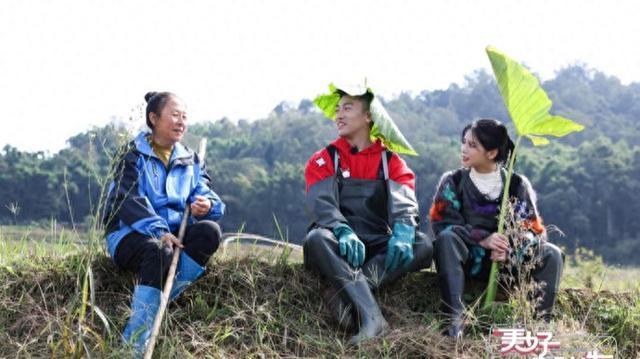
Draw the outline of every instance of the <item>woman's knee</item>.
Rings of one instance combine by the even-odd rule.
[[[561,268],[563,267],[565,255],[560,248],[553,244],[548,242],[544,242],[543,246],[543,250],[544,260],[549,262],[558,267]]]
[[[216,222],[205,220],[206,221],[201,221],[189,227],[184,240],[185,252],[201,266],[205,266],[211,256],[219,247],[222,234],[220,227]]]
[[[205,252],[210,254],[216,251],[219,246],[222,235],[221,228],[216,222],[205,220],[192,225],[188,228],[183,241],[186,248],[192,247],[197,249],[198,251]]]
[[[171,264],[173,255],[173,250],[169,247],[160,243],[155,243],[152,241],[148,241],[141,249],[140,265],[138,273],[140,284],[150,286],[161,289],[167,272]]]
[[[464,244],[461,238],[456,234],[451,231],[444,231],[435,236],[436,238],[434,242],[434,251],[437,253],[449,252],[454,250]]]
[[[206,243],[210,247],[215,249],[219,246],[222,235],[222,231],[220,227],[216,222],[208,220],[204,220],[192,225],[192,232],[195,239]]]
[[[416,231],[416,240],[414,246],[414,256],[418,259],[423,263],[424,267],[430,267],[434,252],[434,247],[432,238],[426,234],[420,231]]]
[[[452,266],[458,267],[466,263],[469,258],[469,250],[463,239],[455,233],[451,231],[443,231],[437,235],[434,245],[434,256],[436,267],[439,272]]]
[[[141,254],[141,265],[147,266],[155,268],[160,268],[160,270],[168,269],[171,263],[173,254],[173,249],[160,241],[149,241],[142,247]]]

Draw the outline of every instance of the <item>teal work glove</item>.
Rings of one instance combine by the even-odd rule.
[[[392,235],[388,243],[385,264],[386,271],[390,273],[393,272],[401,266],[408,267],[413,260],[413,245],[415,241],[415,227],[399,222],[395,222],[393,228]]]
[[[334,235],[338,238],[340,254],[342,256],[354,267],[359,267],[363,265],[365,257],[365,248],[364,244],[357,236],[349,226],[345,224],[340,224],[334,228],[333,231]]]

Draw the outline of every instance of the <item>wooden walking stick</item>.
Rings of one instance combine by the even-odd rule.
[[[168,272],[167,277],[161,297],[160,305],[153,324],[152,333],[146,348],[144,359],[151,359],[161,324],[175,278],[175,274],[181,250],[181,247],[175,247],[171,264]],[[178,236],[179,243],[182,243],[190,214],[190,210],[189,203],[186,203],[186,206],[179,229]],[[206,139],[204,138],[200,141],[198,153],[201,162],[205,161],[204,160],[206,149]]]

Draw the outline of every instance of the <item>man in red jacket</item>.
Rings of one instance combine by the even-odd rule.
[[[307,208],[312,220],[311,228],[304,241],[304,261],[307,268],[318,273],[332,285],[324,295],[333,314],[342,326],[357,327],[358,331],[349,342],[356,344],[363,340],[383,334],[388,326],[371,291],[396,280],[404,274],[430,266],[433,252],[432,241],[424,234],[416,230],[419,212],[415,192],[415,176],[398,154],[391,151],[415,154],[370,89],[357,89],[348,92],[330,85],[331,93],[319,97],[314,101],[328,117],[335,119],[339,137],[325,148],[313,154],[307,163],[305,171],[307,198]]]

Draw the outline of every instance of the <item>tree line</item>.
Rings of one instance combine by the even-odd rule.
[[[554,104],[553,112],[588,126],[584,131],[564,138],[545,147],[527,149],[517,160],[516,170],[529,177],[537,192],[539,209],[546,223],[556,225],[565,235],[553,234],[551,239],[571,250],[577,246],[593,248],[611,263],[640,264],[638,257],[628,255],[640,249],[640,221],[636,220],[640,207],[640,83],[624,85],[616,78],[579,64],[558,71],[555,77],[542,84]],[[226,231],[247,231],[300,243],[309,223],[304,208],[304,165],[311,154],[327,145],[337,135],[333,123],[316,111],[310,100],[303,100],[298,104],[280,103],[267,118],[252,121],[240,120],[236,123],[225,118],[191,125],[185,141],[193,146],[201,136],[208,138],[207,162],[216,190],[227,204],[228,211],[221,223]],[[112,159],[128,135],[120,125],[115,123],[71,137],[66,148],[53,155],[25,152],[7,145],[0,154],[0,222],[7,224],[50,220],[88,222],[99,206],[101,190],[107,180]],[[420,92],[417,96],[406,93],[383,103],[420,156],[403,156],[418,177],[416,189],[421,210],[422,227],[428,227],[427,214],[435,187],[442,173],[459,166],[460,133],[464,125],[477,118],[490,117],[509,123],[509,119],[492,76],[481,70],[467,76],[463,85],[453,84],[446,89]]]

